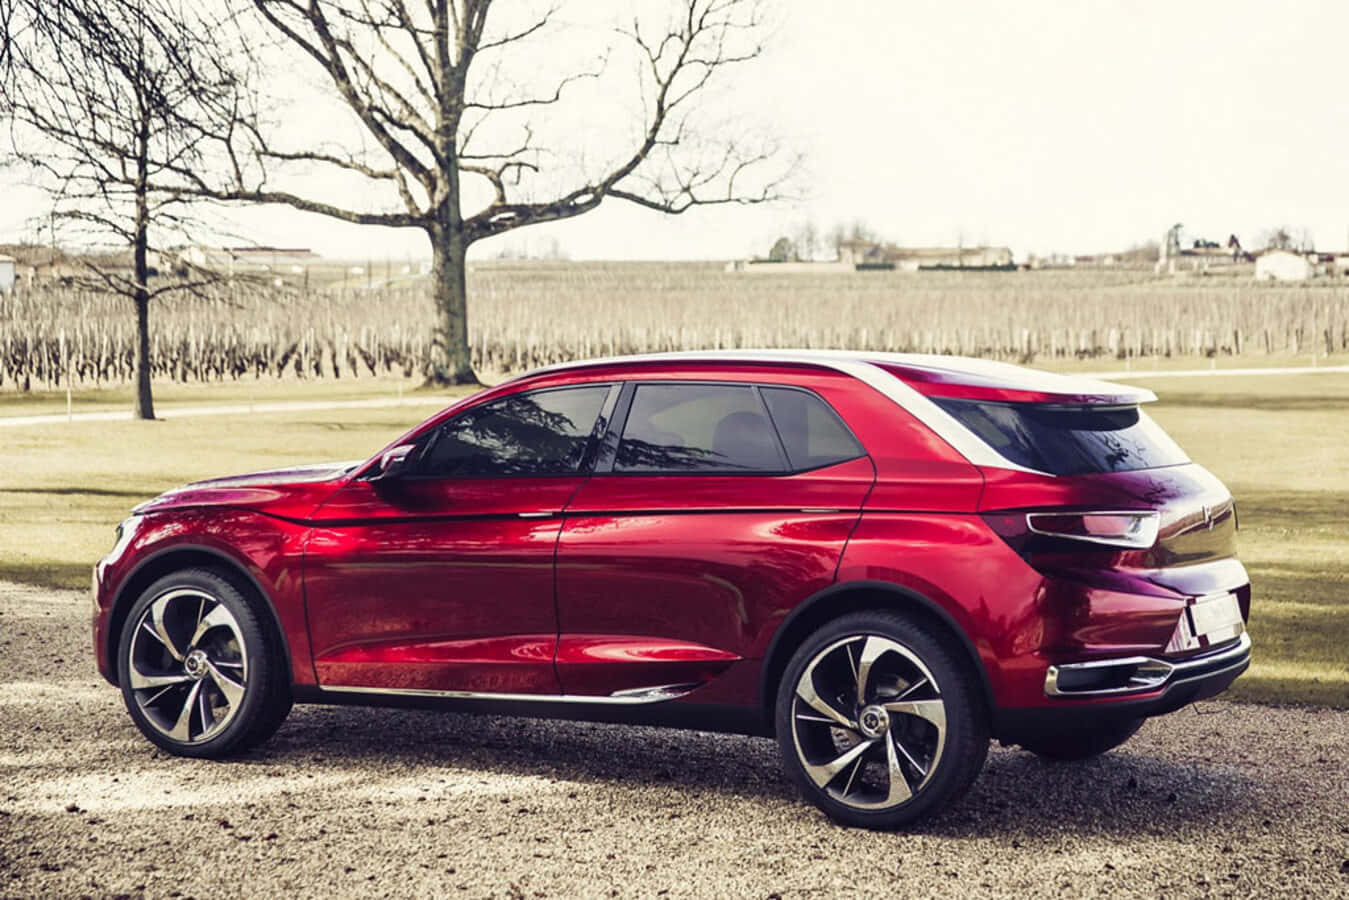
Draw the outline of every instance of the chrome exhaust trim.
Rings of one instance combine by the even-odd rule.
[[[1052,665],[1047,670],[1044,689],[1048,697],[1092,697],[1115,696],[1155,691],[1174,681],[1186,679],[1194,674],[1222,671],[1232,664],[1242,663],[1249,657],[1251,642],[1249,635],[1242,630],[1236,644],[1178,662],[1141,656]],[[1106,687],[1090,687],[1103,680],[1120,682]]]

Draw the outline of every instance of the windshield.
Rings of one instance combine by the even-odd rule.
[[[1190,461],[1182,449],[1137,406],[1112,407],[1054,406],[1040,404],[1002,403],[946,398],[931,399],[1007,460],[1025,468],[1056,475],[1073,475],[1137,470],[1182,464]]]

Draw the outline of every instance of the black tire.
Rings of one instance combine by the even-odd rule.
[[[1126,742],[1141,728],[1145,719],[1139,718],[1102,723],[1092,728],[1036,737],[1028,741],[1020,741],[1022,748],[1050,761],[1078,761],[1092,758],[1113,750]]]
[[[974,673],[947,636],[924,621],[891,612],[865,611],[843,615],[809,636],[794,653],[779,684],[775,710],[776,731],[787,772],[806,798],[836,822],[847,826],[886,830],[914,824],[955,803],[977,779],[985,760],[989,742],[989,715]],[[887,710],[882,703],[900,704],[901,709]],[[805,698],[811,692],[824,708]],[[852,761],[834,771],[845,756]],[[846,718],[847,728],[833,723]]]
[[[291,707],[290,685],[281,645],[270,633],[244,591],[223,573],[203,567],[171,573],[152,583],[134,603],[125,620],[117,651],[118,678],[129,715],[146,738],[171,754],[201,758],[221,758],[240,753],[266,740],[280,727]]]

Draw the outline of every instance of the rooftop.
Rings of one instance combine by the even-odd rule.
[[[1075,404],[1126,405],[1155,401],[1155,394],[1148,390],[1080,376],[1059,374],[985,359],[944,355],[808,349],[768,349],[760,350],[730,350],[684,351],[593,359],[555,365],[528,373],[526,377],[545,373],[610,366],[678,364],[701,365],[728,364],[811,365],[845,372],[875,385],[875,376],[889,374],[922,395],[1010,402],[1034,402]]]

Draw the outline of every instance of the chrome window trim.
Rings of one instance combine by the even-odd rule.
[[[1000,454],[949,413],[899,378],[871,362],[848,360],[838,360],[833,367],[860,380],[876,390],[910,413],[972,464],[981,467],[1006,469],[1055,478],[1052,474],[1014,463]]]

